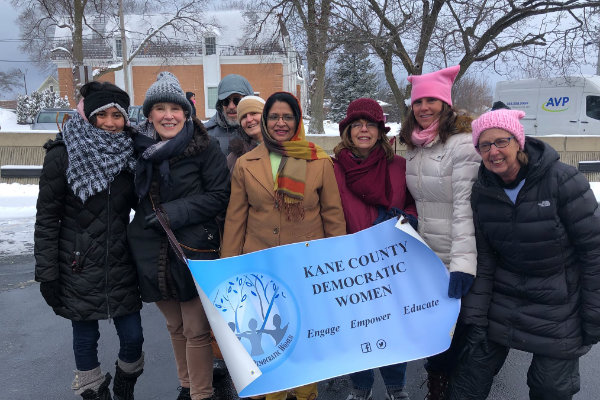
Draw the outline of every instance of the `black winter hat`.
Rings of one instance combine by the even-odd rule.
[[[108,82],[100,82],[94,81],[88,83],[81,87],[80,92],[84,100],[84,113],[87,119],[100,112],[112,107],[117,108],[123,115],[126,121],[128,121],[128,110],[130,103],[130,99],[128,94],[120,88],[113,84]]]

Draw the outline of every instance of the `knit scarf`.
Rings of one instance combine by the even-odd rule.
[[[304,210],[303,205],[306,177],[307,160],[327,159],[331,162],[330,158],[322,148],[311,142],[306,141],[302,118],[300,118],[296,131],[291,139],[282,143],[275,140],[269,135],[264,118],[261,123],[264,143],[269,152],[273,152],[281,155],[282,159],[277,173],[274,185],[275,195],[275,208],[283,208],[287,214],[288,220],[298,221],[304,219]]]
[[[174,157],[183,153],[187,147],[194,134],[194,125],[190,117],[185,123],[181,131],[174,137],[168,140],[161,141],[152,123],[147,120],[140,127],[134,142],[135,149],[138,155],[137,166],[135,176],[135,183],[136,193],[141,200],[148,193],[152,182],[154,164],[158,165],[161,201],[164,202],[170,191],[172,185],[170,171],[169,160]]]
[[[337,157],[338,162],[344,170],[348,189],[359,198],[366,203],[373,206],[381,206],[387,209],[391,206],[392,196],[392,186],[388,171],[388,164],[385,152],[381,146],[377,146],[372,150],[367,158],[363,159],[355,157],[350,150],[345,148],[340,151]]]
[[[439,119],[435,120],[428,128],[424,129],[416,126],[412,133],[411,140],[413,145],[422,147],[427,145],[434,140],[438,133]]]
[[[68,156],[68,166],[66,172],[67,181],[75,194],[84,202],[93,195],[105,190],[118,174],[124,170],[132,172],[135,170],[135,160],[133,156],[133,141],[127,132],[112,133],[96,127],[82,118],[79,114],[75,113],[73,117],[65,123],[62,133]]]

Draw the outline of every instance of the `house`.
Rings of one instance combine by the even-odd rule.
[[[50,75],[44,80],[37,90],[37,92],[43,92],[44,90],[48,90],[51,92],[56,92],[60,97],[60,86],[59,82],[54,76]]]
[[[256,93],[265,98],[275,91],[285,90],[294,94],[303,102],[307,102],[305,74],[301,60],[296,50],[291,46],[286,30],[275,39],[263,40],[261,45],[251,45],[246,39],[252,35],[245,31],[246,22],[242,9],[241,10],[209,11],[203,16],[207,22],[200,41],[177,39],[177,32],[165,31],[163,37],[157,36],[150,42],[143,43],[145,38],[127,29],[127,49],[130,54],[139,49],[139,53],[128,65],[130,85],[128,91],[135,105],[142,105],[147,90],[160,71],[169,71],[178,77],[184,91],[190,91],[196,93],[196,105],[198,117],[202,119],[210,118],[215,112],[217,97],[217,86],[222,77],[232,73],[240,74],[248,79]],[[122,66],[121,36],[114,20],[95,20],[94,30],[105,33],[102,37],[92,32],[84,33],[84,64],[89,67],[87,75],[98,76],[101,71]],[[72,96],[72,73],[68,50],[70,46],[68,34],[58,28],[55,33],[55,49],[65,51],[53,51],[52,60],[57,66],[61,92]],[[125,15],[125,25],[138,27],[151,25],[158,26],[164,16],[143,17],[134,15]],[[124,89],[125,83],[123,69],[100,75],[97,80],[112,82]],[[264,31],[276,32],[278,27],[276,20]]]

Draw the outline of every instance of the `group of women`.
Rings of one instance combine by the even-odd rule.
[[[375,100],[362,98],[352,102],[339,126],[341,139],[331,159],[321,148],[306,140],[300,104],[291,93],[277,91],[266,100],[248,95],[238,103],[238,120],[253,144],[226,156],[196,117],[176,77],[163,71],[146,94],[143,110],[148,119],[135,133],[127,124],[128,95],[112,84],[93,82],[81,88],[80,113],[67,123],[55,141],[49,142],[41,178],[35,233],[36,276],[43,296],[56,313],[72,321],[76,369],[72,389],[85,399],[110,399],[111,373],[102,374],[97,354],[99,319],[113,319],[120,342],[113,387],[114,399],[133,399],[134,386],[144,367],[143,336],[140,315],[142,302],[155,302],[164,316],[171,339],[180,383],[178,400],[212,398],[212,352],[209,326],[188,268],[175,255],[169,241],[177,240],[189,260],[228,257],[286,244],[353,233],[399,215],[412,224],[449,270],[448,296],[464,300],[450,349],[426,360],[428,399],[485,399],[510,347],[534,353],[528,376],[531,399],[570,399],[579,389],[578,360],[600,337],[600,216],[587,180],[573,168],[559,162],[556,152],[542,142],[524,136],[520,111],[502,109],[489,112],[474,121],[456,114],[452,107],[451,89],[459,66],[408,78],[412,85],[410,113],[399,134],[408,148],[406,159],[396,155],[388,140],[383,111]],[[388,400],[406,399],[406,362],[380,368]],[[350,374],[353,386],[348,400],[372,399],[373,371]],[[294,389],[297,400],[315,400],[318,395],[316,382]],[[286,399],[287,392],[267,393],[266,400]],[[130,209],[136,210],[129,224]]]

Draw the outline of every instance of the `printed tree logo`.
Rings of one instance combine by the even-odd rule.
[[[258,357],[278,345],[285,337],[290,324],[288,320],[293,309],[291,304],[287,304],[289,299],[282,285],[270,277],[263,274],[252,273],[236,276],[220,285],[213,296],[213,303],[223,314],[231,329],[242,342],[250,347],[249,351],[252,357]]]

